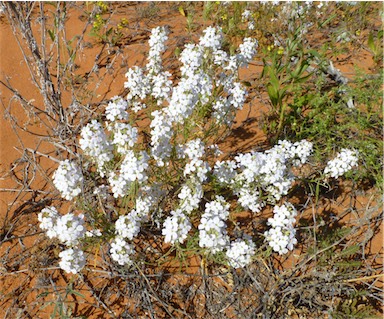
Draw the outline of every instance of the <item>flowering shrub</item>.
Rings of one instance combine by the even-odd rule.
[[[152,30],[147,65],[143,68],[136,66],[127,71],[125,86],[129,94],[125,97],[113,97],[106,107],[104,121],[93,120],[81,129],[79,144],[84,156],[83,174],[74,161],[63,161],[54,175],[54,184],[64,198],[82,204],[82,213],[77,216],[72,213],[61,216],[54,207],[44,209],[39,215],[41,226],[50,238],[58,238],[68,249],[60,253],[60,267],[67,272],[78,273],[85,264],[84,244],[91,235],[102,244],[110,244],[110,256],[117,264],[130,266],[136,259],[137,239],[144,227],[154,233],[153,227],[160,229],[165,242],[177,247],[195,238],[200,252],[205,255],[224,254],[227,264],[235,268],[244,267],[250,263],[258,248],[249,233],[238,237],[229,226],[239,227],[233,217],[237,208],[259,214],[265,206],[274,205],[274,215],[266,224],[272,227],[264,232],[265,240],[275,253],[284,254],[293,249],[296,243],[294,223],[297,210],[288,202],[279,203],[288,193],[296,179],[293,168],[306,164],[311,154],[313,145],[305,139],[294,143],[284,140],[265,152],[253,152],[238,154],[231,159],[219,159],[221,154],[218,145],[221,136],[231,127],[236,111],[242,109],[247,97],[247,91],[238,78],[238,72],[241,67],[246,67],[256,54],[257,41],[246,37],[235,54],[228,54],[222,47],[222,35],[220,29],[210,27],[206,29],[198,44],[187,44],[180,56],[180,77],[176,82],[169,79],[173,76],[162,66],[162,53],[166,50],[167,31],[159,27]],[[348,164],[335,172],[335,167],[340,167],[339,162],[330,162],[324,172],[336,178],[357,163],[357,158],[349,154]],[[137,122],[146,118],[150,120],[149,125],[141,126]],[[93,165],[95,173],[91,176],[88,169]],[[337,160],[343,162],[345,156],[340,155]]]

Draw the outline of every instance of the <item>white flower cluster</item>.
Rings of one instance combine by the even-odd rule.
[[[47,207],[42,210],[38,215],[38,219],[40,222],[40,228],[47,231],[47,235],[49,238],[53,238],[57,237],[62,243],[68,246],[72,246],[77,244],[79,240],[84,237],[85,233],[84,220],[84,215],[81,214],[77,216],[72,213],[69,213],[65,215],[60,215],[57,211],[55,207]]]
[[[65,215],[60,215],[55,207],[45,207],[38,215],[38,219],[40,222],[40,228],[46,231],[47,236],[50,238],[58,238],[60,242],[70,248],[63,251],[58,255],[62,258],[59,264],[62,269],[69,273],[70,272],[75,274],[83,268],[85,264],[85,257],[82,251],[76,246],[79,244],[79,240],[85,237],[86,231],[84,224],[84,215],[81,214],[77,216],[72,213],[69,213]]]
[[[329,161],[326,166],[324,170],[324,174],[329,177],[337,178],[343,175],[354,167],[358,165],[358,150],[352,150],[343,148],[337,155],[334,159]]]
[[[228,260],[230,266],[234,268],[242,268],[246,266],[252,262],[252,258],[255,253],[255,245],[250,237],[245,239],[236,239],[235,241],[231,242],[230,246],[226,252],[226,256]]]
[[[244,22],[248,22],[248,30],[255,30],[256,26],[255,25],[255,21],[253,16],[250,10],[247,9],[243,11],[242,16],[242,21]]]
[[[137,214],[136,210],[132,210],[129,214],[124,216],[120,216],[115,223],[115,231],[118,236],[131,240],[140,232],[141,220],[142,220],[141,216]]]
[[[106,172],[105,164],[110,161],[113,157],[112,151],[113,147],[106,135],[101,124],[95,120],[93,120],[85,126],[83,128],[81,131],[81,137],[79,141],[80,146],[84,153],[92,158],[96,162],[99,173],[103,177]]]
[[[264,234],[268,243],[273,249],[274,251],[279,253],[280,255],[285,254],[290,250],[292,250],[297,241],[295,237],[296,231],[294,227],[295,219],[297,212],[293,205],[289,203],[284,203],[283,205],[279,206],[276,205],[273,210],[274,214],[273,218],[269,218],[267,223],[272,228],[265,232]]]
[[[157,183],[154,183],[150,186],[146,185],[141,188],[138,193],[136,200],[136,205],[135,210],[138,215],[143,221],[147,219],[149,213],[156,210],[159,203],[166,193],[165,191],[161,189],[161,185]]]
[[[240,52],[237,56],[240,66],[248,66],[248,64],[256,54],[257,52],[258,45],[258,41],[256,39],[250,38],[244,38],[243,42],[239,47]]]
[[[159,73],[156,75],[152,75],[151,80],[152,87],[151,94],[153,98],[157,101],[157,105],[161,105],[162,104],[164,100],[169,100],[171,91],[172,89],[172,82],[169,78],[171,77],[171,73],[167,71]]]
[[[214,103],[212,107],[214,111],[213,113],[213,117],[216,121],[218,123],[222,123],[228,125],[226,126],[230,126],[234,118],[234,114],[231,110],[231,105],[228,100],[227,98],[218,98]]]
[[[131,265],[133,261],[132,262],[131,256],[135,253],[133,245],[129,244],[127,241],[120,237],[117,237],[112,240],[110,250],[111,258],[115,261],[120,265]]]
[[[71,273],[75,274],[81,271],[85,265],[86,263],[86,259],[84,255],[83,251],[77,248],[69,248],[59,253],[59,257],[61,257],[61,261],[59,263],[60,268],[67,272],[67,273]]]
[[[53,183],[55,187],[59,190],[63,198],[68,199],[66,200],[71,200],[75,197],[81,193],[82,188],[83,176],[80,168],[75,163],[68,160],[65,160],[60,162],[59,166],[53,175]]]
[[[54,225],[57,234],[57,238],[63,243],[68,246],[72,246],[77,244],[79,240],[84,237],[86,230],[84,226],[84,216],[85,215],[81,214],[77,216],[72,213],[68,213],[59,217],[56,221],[56,225]]]
[[[283,154],[286,160],[291,160],[294,166],[298,166],[306,163],[313,150],[313,145],[311,142],[304,140],[293,143],[286,140],[279,140],[277,146],[276,144],[272,150]]]
[[[253,212],[255,213],[259,213],[265,205],[265,202],[260,199],[260,192],[255,188],[250,185],[244,185],[244,186],[237,190],[235,192],[238,197],[238,201],[243,208],[248,209]]]
[[[241,110],[243,106],[246,99],[247,93],[247,92],[242,86],[240,83],[234,83],[232,88],[229,91],[230,96],[229,97],[229,102],[235,109],[240,110]]]
[[[198,101],[198,95],[202,89],[197,85],[200,81],[191,74],[188,79],[192,79],[194,81],[189,81],[181,79],[177,86],[173,90],[170,100],[169,105],[166,109],[168,115],[172,122],[176,123],[183,124],[185,119],[189,117],[192,113]],[[192,70],[190,67],[186,69]]]
[[[269,198],[273,203],[273,200],[280,200],[282,196],[287,194],[294,179],[293,175],[289,169],[289,164],[304,164],[307,160],[312,151],[312,143],[303,140],[293,144],[288,141],[279,141],[279,144],[264,153],[257,152],[253,152],[246,154],[239,154],[235,159],[241,172],[236,177],[237,182],[240,183],[240,190],[235,188],[235,192],[239,194],[242,193],[248,197],[250,193],[253,198],[254,203],[258,194],[252,185],[258,184],[260,188],[269,194]],[[247,202],[248,201],[253,202],[248,198],[241,201]],[[260,203],[261,207],[264,205]]]
[[[145,99],[150,92],[150,80],[146,77],[142,68],[136,66],[129,69],[125,75],[128,80],[124,83],[124,87],[129,89],[129,94],[128,92],[127,98],[128,102],[134,101],[137,99],[141,99],[141,100]]]
[[[180,200],[179,207],[182,211],[187,213],[188,214],[192,212],[193,210],[197,209],[201,200],[203,196],[203,188],[201,183],[192,178],[187,183],[183,185],[178,195],[178,197]]]
[[[220,49],[222,42],[223,37],[221,31],[213,27],[208,27],[203,31],[204,35],[200,38],[200,42],[199,44],[204,47],[213,49],[214,50]]]
[[[206,203],[204,214],[202,215],[200,223],[198,227],[199,231],[199,246],[203,248],[207,248],[213,253],[224,250],[228,246],[229,240],[226,229],[226,221],[229,215],[229,209],[230,205],[226,202],[222,196],[216,196],[216,200]]]
[[[117,96],[113,97],[111,102],[109,102],[107,107],[106,108],[105,112],[107,120],[113,122],[117,120],[127,120],[128,118],[127,106],[128,104],[125,100]]]
[[[174,244],[177,242],[179,243],[183,243],[187,237],[188,233],[192,227],[190,222],[188,218],[181,210],[182,209],[178,209],[170,212],[170,216],[166,218],[163,226],[162,233],[165,237],[164,242]]]
[[[164,43],[168,38],[168,34],[167,30],[163,27],[159,27],[152,29],[150,38],[148,42],[150,47],[149,51],[148,58],[147,68],[150,74],[159,74],[162,69],[162,63],[161,54],[165,51],[166,47]]]
[[[60,215],[55,207],[51,206],[52,207],[47,207],[43,209],[42,210],[38,215],[38,219],[40,223],[40,227],[41,229],[46,231],[46,235],[50,238],[53,238],[57,236],[57,234],[55,226]]]
[[[229,185],[233,183],[236,175],[236,169],[237,167],[236,162],[228,160],[226,161],[217,161],[214,166],[213,173],[219,183],[225,185]]]
[[[130,124],[116,122],[112,125],[108,126],[108,127],[113,133],[113,137],[112,144],[117,146],[117,151],[121,154],[127,154],[128,150],[134,146],[137,141],[138,137],[138,132],[137,128],[132,127]]]
[[[205,154],[204,144],[200,139],[196,139],[188,142],[185,146],[183,157],[187,156],[190,160],[186,165],[184,169],[184,176],[193,176],[198,182],[203,183],[207,178],[207,174],[210,170],[209,164],[200,158]]]
[[[148,156],[143,150],[137,157],[133,150],[127,150],[125,157],[120,167],[120,171],[118,176],[115,172],[111,172],[109,178],[109,182],[112,187],[112,192],[115,198],[124,197],[127,193],[133,181],[143,182],[147,179],[146,170],[148,166]]]
[[[164,112],[158,111],[152,112],[153,119],[150,124],[151,132],[151,153],[152,157],[156,160],[158,166],[163,166],[167,163],[167,159],[170,155],[171,151],[171,146],[170,141],[172,137],[172,126],[171,122],[168,117]]]

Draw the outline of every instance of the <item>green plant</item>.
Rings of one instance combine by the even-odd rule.
[[[373,55],[374,62],[377,64],[382,64],[383,60],[383,45],[382,47],[383,39],[383,30],[379,30],[376,34],[376,36],[375,37],[373,32],[370,32],[368,38],[367,43],[369,48]]]

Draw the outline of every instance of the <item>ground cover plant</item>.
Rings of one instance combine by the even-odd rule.
[[[3,103],[4,113],[18,139],[17,149],[21,154],[3,174],[3,180],[17,183],[1,190],[10,193],[10,205],[2,212],[1,253],[2,304],[5,318],[369,318],[380,316],[382,309],[382,248],[373,245],[382,228],[382,53],[382,28],[378,3],[181,2],[177,3],[22,3],[2,2],[3,21],[16,39],[36,91],[25,91],[8,77],[1,79],[2,88],[10,95]],[[353,61],[362,51],[370,58],[371,70],[355,68],[352,75],[335,68],[335,59],[348,53]],[[259,143],[253,140],[254,135],[263,136]]]

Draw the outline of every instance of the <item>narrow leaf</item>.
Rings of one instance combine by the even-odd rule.
[[[179,6],[179,11],[182,16],[186,17],[186,14],[182,6]]]

